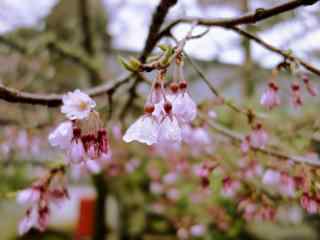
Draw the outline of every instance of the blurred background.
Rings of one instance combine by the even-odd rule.
[[[159,2],[158,0],[0,0],[0,84],[23,91],[37,93],[61,93],[78,88],[87,89],[119,78],[126,72],[117,61],[117,56],[139,56],[143,48],[148,34],[153,12]],[[259,98],[265,87],[273,69],[282,61],[281,57],[242,37],[231,31],[220,28],[211,28],[209,32],[201,38],[188,42],[185,50],[202,69],[210,81],[226,96],[233,98],[236,102],[262,109],[258,105]],[[47,134],[62,118],[58,108],[8,103],[0,99],[0,194],[18,190],[27,187],[36,177],[41,175],[46,162],[63,160],[63,156],[49,147],[47,143]],[[108,198],[107,221],[111,239],[176,239],[173,231],[165,222],[156,220],[153,227],[148,226],[147,209],[151,200],[146,191],[148,181],[145,173],[147,157],[142,154],[136,145],[130,148],[119,142],[117,128],[113,127],[111,133],[115,154],[126,167],[138,168],[134,173],[125,175],[126,179],[108,178],[109,184],[114,185]],[[275,16],[265,21],[244,28],[277,47],[287,51],[292,50],[295,55],[316,66],[320,66],[320,5],[317,4]],[[71,199],[53,212],[49,231],[43,234],[33,233],[18,239],[74,239],[77,233],[84,231],[90,236],[92,222],[81,222],[92,214],[92,203],[95,196],[95,191],[88,177],[77,179],[77,173],[70,173],[69,187]],[[239,16],[259,8],[267,8],[286,1],[272,0],[181,0],[170,10],[166,22],[183,17],[223,18]],[[317,217],[316,216],[293,226],[289,224],[280,225],[271,223],[240,225],[235,227],[237,234],[221,234],[216,232],[198,239],[320,239]],[[97,101],[103,115],[115,126],[120,120],[125,126],[141,113],[142,100],[138,98],[128,104],[129,93],[133,83],[131,81],[119,89],[114,95],[111,112],[111,103],[107,95],[98,97]],[[275,133],[280,127],[288,131],[282,136],[285,140],[292,138],[292,131],[300,122],[304,126],[318,117],[318,99],[306,99],[305,107],[298,114],[287,106],[289,100],[284,99],[285,107],[275,113],[270,124],[275,127]],[[16,239],[16,227],[25,210],[18,206],[14,198],[2,197],[0,201],[0,240]],[[186,77],[191,84],[191,94],[198,103],[212,99],[212,94],[193,69],[186,63]],[[119,197],[123,199],[130,212],[129,222],[126,226],[131,235],[121,236],[122,226],[119,222],[119,215],[122,210],[118,202]],[[230,126],[235,126],[239,118],[234,116],[227,110],[218,108],[216,111],[220,121]],[[189,29],[190,25],[178,24],[172,32],[177,39],[183,38]],[[146,95],[148,84],[140,83],[137,87],[137,95]],[[290,144],[301,150],[310,149],[300,138],[295,140],[300,141]],[[282,118],[292,119],[292,125],[278,126]],[[301,129],[301,136],[310,136],[316,138],[310,129]],[[293,77],[283,72],[278,78],[284,80]],[[173,39],[165,38],[160,41],[167,44],[174,44]],[[197,27],[194,34],[204,32],[205,27]],[[289,81],[279,81],[280,86],[289,86]],[[154,234],[151,229],[156,229],[165,234]],[[281,95],[288,96],[289,92],[283,91]],[[236,126],[241,131],[243,126]],[[136,167],[134,159],[139,163]],[[299,216],[303,214],[297,210]]]

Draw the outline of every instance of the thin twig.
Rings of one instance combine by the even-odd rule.
[[[311,72],[312,72],[317,75],[320,76],[320,69],[319,69],[314,66],[295,56],[288,51],[284,51],[268,43],[254,35],[248,32],[236,27],[232,27],[228,28],[253,41],[267,49],[282,56],[286,59],[296,62],[300,64]]]
[[[233,18],[215,19],[193,18],[183,18],[175,20],[168,24],[158,35],[157,40],[160,40],[162,37],[170,35],[171,29],[177,25],[183,23],[191,23],[197,21],[199,25],[206,26],[218,26],[229,27],[247,24],[253,24],[258,22],[269,18],[295,9],[302,6],[306,6],[314,4],[319,0],[293,0],[267,9],[259,8],[255,10],[256,11],[242,16]]]
[[[277,151],[267,148],[252,148],[252,150],[281,159],[287,160],[291,160],[298,163],[303,163],[308,164],[314,166],[320,167],[320,161],[318,161],[310,159],[300,156],[291,155],[287,153]],[[217,123],[212,121],[209,119],[203,114],[199,113],[199,117],[203,120],[205,120],[208,125],[213,129],[223,135],[239,143],[241,143],[244,138],[245,137],[241,134],[232,130],[226,128]]]

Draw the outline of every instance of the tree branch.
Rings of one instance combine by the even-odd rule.
[[[317,161],[300,156],[291,155],[286,153],[277,151],[267,148],[253,148],[253,150],[258,152],[285,160],[292,160],[295,162],[299,163],[303,163],[318,167],[320,167],[320,161]],[[200,118],[206,121],[207,124],[213,129],[223,135],[239,143],[241,143],[244,137],[239,133],[226,128],[217,123],[214,122],[205,117],[204,114],[199,114]]]
[[[254,11],[256,12],[251,13],[238,17],[233,18],[217,19],[192,18],[183,18],[175,20],[170,23],[159,33],[157,37],[157,41],[163,37],[169,35],[172,28],[181,23],[191,23],[197,20],[198,25],[207,26],[214,26],[229,27],[247,24],[254,24],[258,22],[269,18],[273,16],[278,15],[285,12],[290,11],[302,6],[313,5],[320,0],[294,0],[286,3],[281,4],[268,9],[259,8]]]
[[[251,40],[252,40],[258,44],[271,51],[280,55],[289,60],[294,61],[300,64],[308,70],[319,76],[320,76],[320,69],[319,69],[312,65],[293,55],[287,51],[284,51],[280,49],[275,47],[261,39],[254,35],[239,28],[235,27],[231,27],[227,29],[230,29]]]
[[[156,45],[158,41],[158,33],[165,19],[165,18],[169,11],[169,9],[177,3],[177,0],[161,0],[161,1],[154,12],[149,30],[149,33],[142,54],[141,53],[140,60],[145,63],[146,58],[154,48]]]
[[[32,104],[43,105],[50,107],[56,107],[62,105],[62,96],[65,94],[41,94],[31,93],[19,91],[15,89],[6,87],[0,84],[0,98],[8,102],[28,104]],[[96,97],[105,94],[111,94],[119,87],[123,84],[130,80],[132,76],[131,74],[120,78],[116,81],[107,83],[84,91],[92,97]]]

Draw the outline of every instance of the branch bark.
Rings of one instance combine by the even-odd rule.
[[[50,107],[59,107],[62,103],[62,96],[65,94],[42,94],[25,92],[19,91],[15,89],[6,87],[0,84],[0,98],[8,102],[17,103],[42,105]],[[111,94],[119,87],[123,84],[129,81],[132,76],[131,74],[120,78],[113,82],[109,82],[105,84],[84,91],[92,97],[97,97],[106,94]]]
[[[152,19],[151,24],[149,29],[149,33],[142,53],[139,59],[143,62],[145,62],[146,58],[154,48],[158,41],[158,33],[169,11],[169,9],[177,3],[177,0],[161,0],[154,13]]]
[[[158,36],[158,39],[168,35],[172,28],[181,23],[191,23],[197,20],[198,25],[207,26],[216,26],[229,27],[247,24],[254,24],[258,22],[269,18],[273,16],[281,14],[295,9],[302,6],[306,6],[314,4],[320,0],[293,0],[273,7],[268,9],[259,8],[254,11],[256,12],[251,13],[238,17],[233,18],[217,19],[193,18],[183,18],[175,20],[170,23],[162,30]]]
[[[319,76],[320,76],[320,69],[312,65],[297,57],[293,55],[287,51],[284,51],[268,43],[254,35],[241,29],[237,27],[232,27],[228,28],[253,41],[267,49],[271,51],[280,55],[289,60],[295,61],[300,64],[308,70]]]

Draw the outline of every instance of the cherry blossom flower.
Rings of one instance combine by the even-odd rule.
[[[295,82],[291,84],[291,95],[293,106],[297,108],[297,107],[301,107],[303,103],[301,96],[300,87],[300,86],[297,82]]]
[[[37,202],[39,200],[41,192],[39,191],[42,190],[38,187],[33,187],[20,191],[17,195],[17,202],[20,204],[31,204]]]
[[[195,103],[190,96],[187,91],[187,84],[184,80],[179,83],[179,88],[180,92],[178,93],[176,98],[173,102],[173,109],[172,111],[173,113],[181,123],[188,123],[192,121],[196,118],[197,112],[197,107]]]
[[[272,170],[273,169],[268,169],[264,174],[262,179],[262,183],[266,185],[275,186],[279,184],[280,182],[281,175],[280,172]]]
[[[249,151],[250,147],[257,148],[264,148],[267,143],[268,139],[268,135],[266,131],[262,128],[262,124],[261,123],[257,123],[253,128],[252,132],[248,135],[246,135],[243,139],[240,147],[242,152],[245,154]]]
[[[313,198],[307,193],[305,193],[301,196],[300,201],[300,203],[302,207],[303,208],[310,214],[316,214],[318,212],[319,208],[317,201]]]
[[[240,166],[242,170],[240,173],[240,177],[249,180],[255,177],[258,177],[262,175],[263,171],[261,164],[258,161],[249,159],[241,159],[239,162]]]
[[[243,154],[244,152],[244,154],[248,152],[250,149],[251,139],[250,135],[248,135],[244,137],[242,141],[240,147]]]
[[[250,135],[250,142],[252,147],[257,148],[264,148],[267,143],[268,139],[268,136],[266,131],[262,128],[262,124],[258,123],[257,123]]]
[[[240,187],[240,182],[232,179],[229,177],[225,177],[223,180],[223,182],[222,195],[227,198],[233,198],[237,192]]]
[[[71,122],[65,122],[59,125],[49,136],[49,141],[53,146],[57,146],[64,150],[68,157],[68,164],[79,165],[79,169],[85,169],[94,174],[100,172],[106,165],[110,163],[111,157],[111,152],[106,129],[102,127],[102,124],[98,113],[94,111],[91,111],[86,119],[74,120]]]
[[[238,209],[240,211],[242,211],[244,219],[248,221],[253,220],[255,218],[256,214],[256,212],[258,208],[257,204],[252,201],[253,200],[248,199],[244,199],[239,202]]]
[[[123,137],[124,142],[129,142],[136,141],[150,145],[157,143],[158,141],[159,132],[160,128],[159,124],[157,120],[152,114],[154,110],[154,105],[146,105],[145,108],[145,114],[133,123],[127,130]]]
[[[214,166],[211,164],[207,162],[204,162],[201,166],[201,167],[196,169],[195,174],[196,176],[200,177],[201,181],[201,184],[203,188],[207,188],[208,187],[210,183],[210,179],[209,178],[211,173],[216,166]]]
[[[295,195],[296,188],[294,178],[290,177],[287,172],[282,172],[281,174],[279,187],[279,191],[283,196],[290,197],[294,197]]]
[[[268,85],[268,89],[263,93],[260,100],[260,104],[266,107],[270,110],[275,107],[279,105],[280,105],[280,98],[278,94],[278,91],[279,89],[275,82],[270,82]]]
[[[73,129],[72,122],[68,121],[60,124],[58,126],[51,134],[50,132],[48,139],[51,146],[58,147],[63,150],[68,148],[70,145],[71,141],[73,137]]]
[[[20,191],[17,196],[17,203],[24,205],[29,205],[25,217],[21,221],[19,225],[19,234],[22,235],[28,232],[33,227],[40,231],[44,231],[48,224],[50,211],[49,206],[50,203],[58,204],[62,201],[69,197],[68,192],[65,186],[64,175],[60,175],[65,171],[61,169],[57,169],[50,172],[50,174],[44,178],[34,183],[30,188]]]
[[[174,114],[172,114],[172,105],[170,102],[166,102],[163,107],[164,107],[165,115],[161,121],[160,124],[158,141],[161,142],[169,142],[167,143],[181,142],[182,138],[181,129],[179,125],[178,121]]]
[[[149,101],[153,104],[157,104],[161,102],[163,99],[164,90],[162,82],[158,81],[155,81],[153,88],[151,90],[150,97]]]
[[[311,83],[308,76],[307,75],[303,75],[302,78],[303,81],[306,88],[306,89],[310,95],[314,97],[317,96],[318,92],[317,90]]]
[[[182,134],[182,138],[184,142],[188,144],[192,153],[192,154],[196,155],[201,153],[205,151],[210,152],[208,151],[212,152],[213,149],[212,144],[213,143],[212,139],[207,130],[205,127],[193,127],[189,124],[185,124],[181,126]]]
[[[88,117],[91,111],[96,105],[95,101],[93,100],[86,94],[85,94],[78,89],[73,92],[69,92],[68,94],[64,95],[62,101],[63,101],[63,105],[61,108],[61,112],[65,114],[68,119],[72,120],[79,119],[83,119]]]
[[[192,225],[190,228],[190,232],[193,237],[199,237],[203,236],[206,232],[206,226],[202,224],[195,224],[197,225]]]

